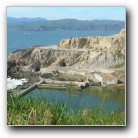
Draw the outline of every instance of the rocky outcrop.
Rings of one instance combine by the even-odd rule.
[[[72,67],[72,69],[89,69],[110,68],[119,67],[123,67],[125,64],[125,30],[123,29],[120,33],[115,35],[109,36],[94,36],[79,38],[71,38],[63,40],[58,44],[58,48],[57,49],[38,47],[36,47],[32,49],[28,52],[24,51],[25,50],[16,51],[10,54],[8,58],[8,74],[10,75],[17,76],[21,76],[21,72],[33,72],[34,74],[38,72],[43,68],[54,67],[63,67],[69,66],[67,67]],[[22,77],[24,77],[25,73],[22,73]]]
[[[58,48],[63,49],[65,48],[70,49],[82,48],[97,49],[103,49],[118,50],[124,48],[125,42],[125,29],[122,29],[120,33],[115,35],[109,36],[93,36],[87,37],[71,38],[65,39],[60,41],[59,45],[58,43]]]

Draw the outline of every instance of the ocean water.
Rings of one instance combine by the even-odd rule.
[[[29,48],[33,46],[48,45],[56,45],[63,39],[75,37],[79,37],[96,36],[108,36],[110,35],[119,33],[119,31],[16,31],[8,30],[7,33],[7,55],[9,55],[9,53],[15,51],[16,49],[20,49]]]

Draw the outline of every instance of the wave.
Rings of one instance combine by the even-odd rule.
[[[16,88],[18,85],[22,85],[27,82],[28,82],[27,79],[24,78],[20,79],[15,79],[7,78],[7,90],[11,90]]]

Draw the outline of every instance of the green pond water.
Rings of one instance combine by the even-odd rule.
[[[122,89],[110,87],[106,87],[92,86],[93,87],[89,87],[80,91],[73,88],[70,88],[66,90],[60,90],[40,89],[36,89],[24,96],[24,98],[31,96],[35,99],[47,99],[52,103],[56,103],[61,102],[64,104],[68,99],[67,108],[73,110],[75,109],[80,110],[85,108],[96,109],[100,107],[102,107],[101,108],[103,112],[108,111],[108,112],[115,111],[120,111],[125,110],[125,89]]]

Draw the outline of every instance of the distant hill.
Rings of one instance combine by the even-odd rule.
[[[8,18],[8,26],[7,24],[8,29],[13,30],[21,30],[26,31],[24,30],[33,31],[119,31],[123,28],[125,28],[125,21],[107,20],[90,20],[92,21],[85,20],[85,21],[73,19],[69,19],[53,20],[46,20],[42,18],[26,19],[24,19],[20,18],[20,22],[18,18],[18,22],[13,22],[10,18],[10,22]]]
[[[36,18],[29,18],[25,17],[17,18],[11,17],[7,17],[7,22],[8,24],[15,23],[24,22],[37,21],[46,20],[46,19],[38,17]]]

